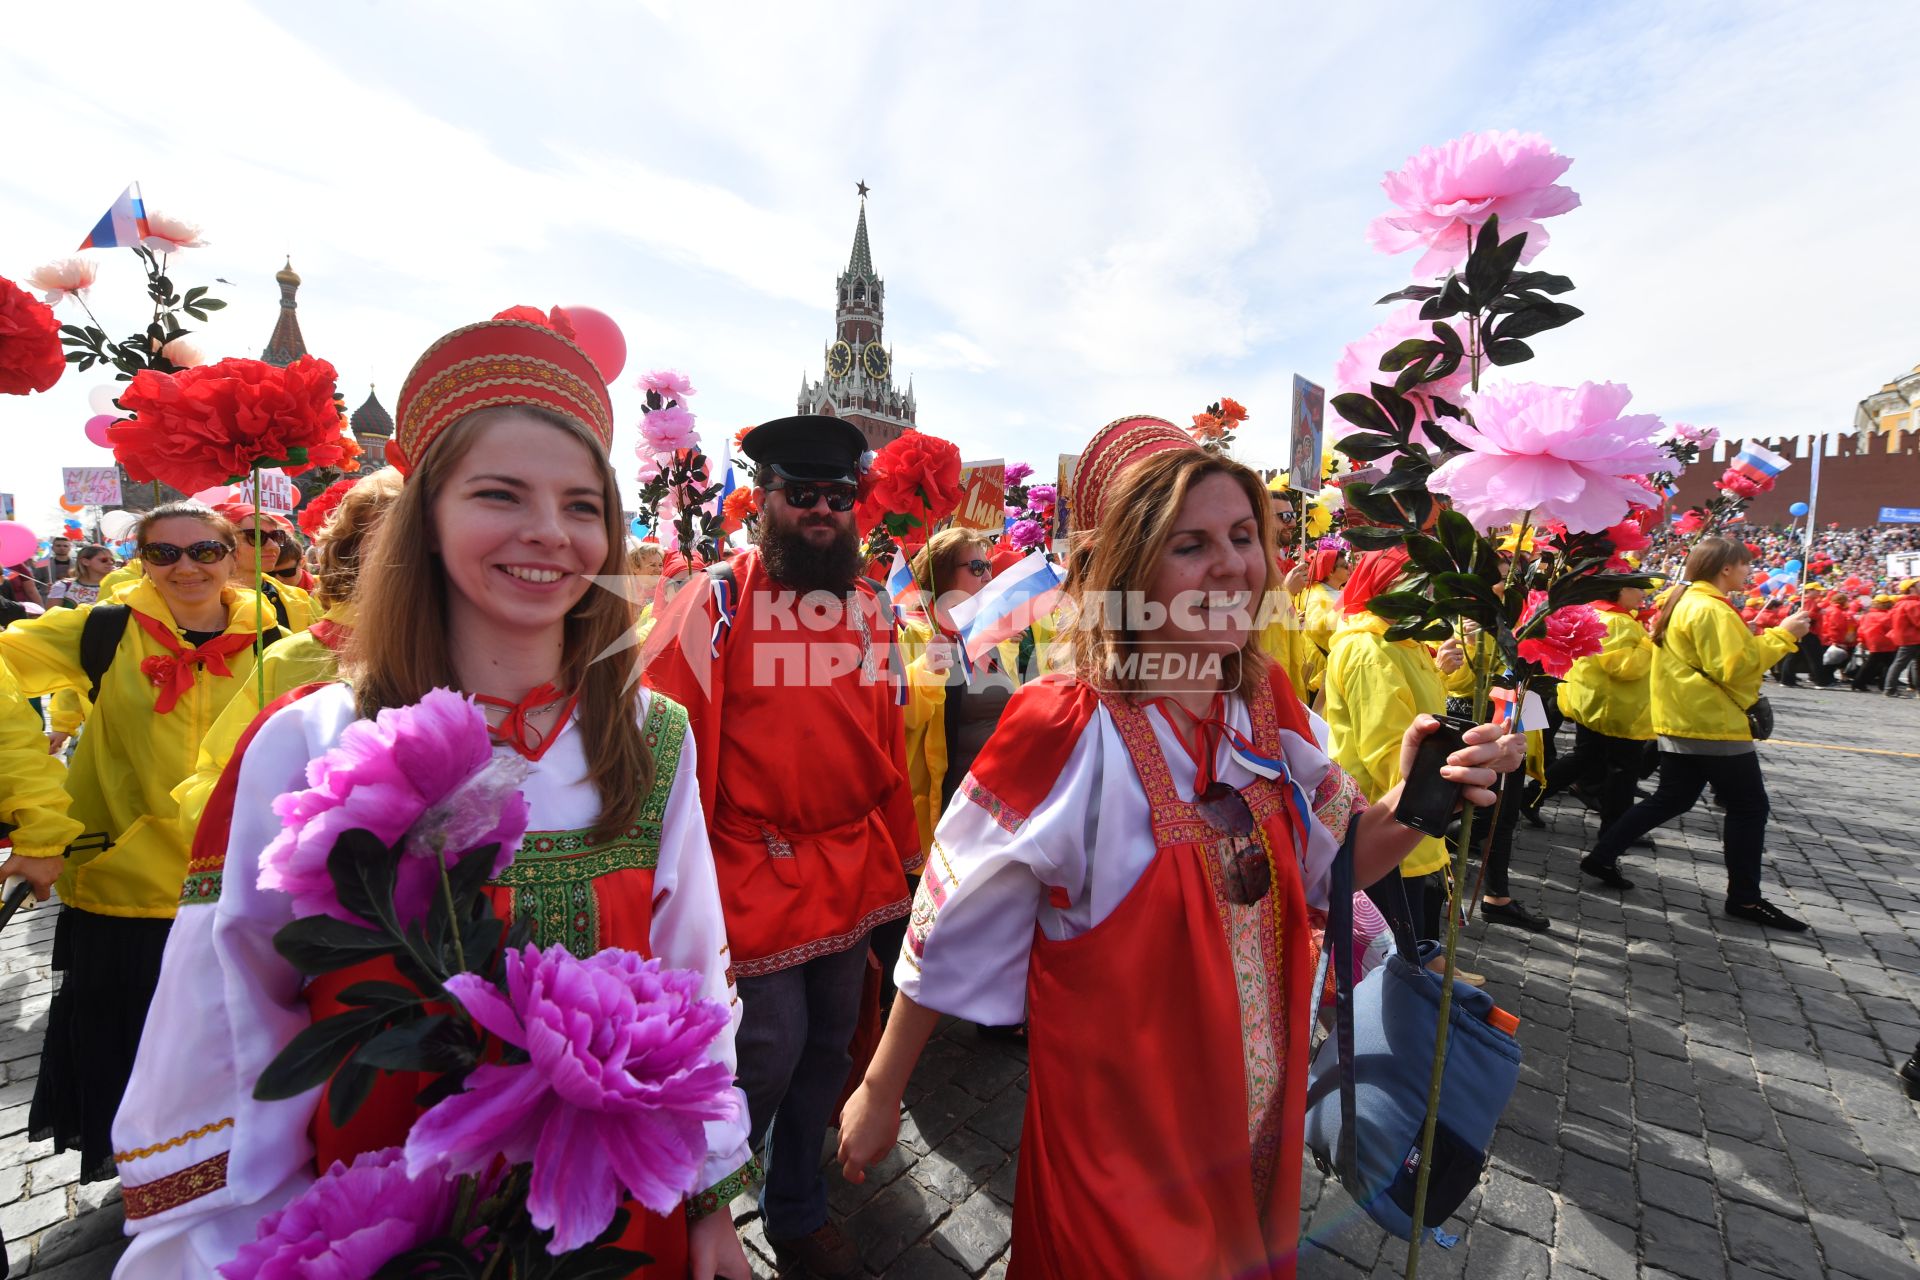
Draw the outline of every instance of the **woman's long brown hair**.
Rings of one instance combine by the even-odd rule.
[[[370,546],[362,551],[356,627],[343,666],[353,683],[360,714],[370,717],[383,708],[413,704],[435,687],[457,688],[448,633],[447,580],[438,555],[433,551],[432,512],[435,495],[477,437],[477,426],[506,413],[525,413],[575,435],[599,462],[607,554],[597,574],[616,578],[626,573],[625,541],[617,483],[600,444],[575,422],[530,406],[482,409],[456,422],[433,443],[379,523]],[[602,840],[624,832],[653,783],[655,765],[637,722],[637,645],[611,648],[631,635],[636,622],[635,607],[620,591],[591,588],[566,619],[558,685],[578,693],[577,720],[589,777],[602,801],[593,834]]]
[[[1752,554],[1743,543],[1710,535],[1697,541],[1689,552],[1683,571],[1684,582],[1670,592],[1655,621],[1651,634],[1656,644],[1663,644],[1667,628],[1681,598],[1695,582],[1710,582],[1728,567],[1752,563]]]
[[[1184,502],[1193,485],[1213,474],[1226,474],[1246,493],[1257,525],[1257,545],[1269,548],[1271,517],[1267,491],[1256,473],[1228,457],[1195,448],[1159,452],[1127,466],[1102,504],[1105,513],[1098,528],[1069,546],[1066,594],[1081,611],[1089,600],[1119,599],[1148,590]],[[1136,637],[1103,607],[1091,617],[1083,612],[1071,622],[1071,668],[1079,678],[1104,689],[1132,695],[1139,693],[1138,680],[1118,676],[1126,645]],[[1225,688],[1239,688],[1243,672],[1260,671],[1265,660],[1258,627],[1249,630],[1245,643],[1222,663]],[[1266,556],[1266,575],[1249,606],[1260,612],[1277,575],[1271,557]]]

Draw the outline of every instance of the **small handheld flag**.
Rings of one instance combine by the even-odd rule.
[[[993,645],[1018,634],[1055,607],[1065,580],[1043,552],[1036,550],[997,577],[978,593],[948,611],[962,637],[970,659],[978,662]]]
[[[921,608],[920,594],[911,570],[900,548],[896,546],[893,561],[886,580],[886,588],[896,620],[902,619],[904,612]]]
[[[137,182],[127,188],[102,217],[78,248],[82,250],[96,248],[137,247],[151,232]]]
[[[1791,465],[1789,460],[1756,443],[1750,442],[1744,444],[1729,464],[1731,468],[1754,480],[1772,479]]]

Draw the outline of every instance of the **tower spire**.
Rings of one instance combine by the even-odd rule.
[[[289,256],[284,268],[275,275],[281,294],[280,311],[274,330],[261,358],[267,363],[279,367],[285,367],[307,353],[296,312],[297,304],[295,296],[302,280],[291,267]]]
[[[872,263],[863,196],[847,274],[854,277],[865,277],[871,280],[875,274]]]

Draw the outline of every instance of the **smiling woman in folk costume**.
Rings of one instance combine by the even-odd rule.
[[[1389,872],[1419,839],[1390,819],[1397,793],[1370,809],[1319,745],[1316,725],[1256,643],[1253,616],[1272,574],[1264,493],[1256,475],[1156,418],[1129,418],[1102,428],[1082,456],[1072,504],[1078,539],[1093,546],[1068,591],[1082,611],[1071,639],[1074,674],[1023,686],[938,827],[896,977],[901,991],[879,1051],[843,1116],[840,1160],[856,1182],[891,1148],[910,1069],[940,1013],[1003,1026],[1029,1017],[1029,1081],[1009,1276],[1292,1277],[1297,1238],[1312,964],[1310,912],[1324,907],[1337,830],[1355,824],[1358,886]],[[1519,743],[1481,725],[1445,770],[1477,802],[1490,801],[1497,768],[1518,764]],[[1424,720],[1404,735],[1409,754],[1433,724]]]
[[[630,647],[597,662],[634,624],[630,601],[587,580],[624,570],[619,494],[606,455],[613,434],[609,393],[590,359],[561,335],[531,322],[498,320],[457,330],[432,346],[409,374],[398,406],[397,463],[409,476],[367,552],[344,682],[293,692],[253,725],[206,807],[149,1035],[114,1132],[132,1245],[117,1274],[151,1280],[204,1276],[254,1237],[258,1223],[313,1182],[317,1169],[405,1141],[424,1078],[383,1074],[362,1109],[341,1129],[331,1125],[321,1095],[261,1103],[251,1093],[263,1067],[311,1020],[340,1011],[343,986],[374,975],[365,965],[306,982],[273,951],[272,935],[294,916],[291,898],[258,884],[261,851],[280,833],[272,799],[305,786],[307,765],[338,744],[349,725],[446,685],[473,696],[487,711],[499,746],[525,755],[529,828],[513,862],[487,890],[502,915],[527,921],[541,947],[562,944],[580,956],[615,945],[703,975],[700,994],[736,1009],[715,872],[703,822],[684,712],[667,698],[638,689]],[[739,1188],[748,1159],[743,1118],[706,1125],[708,1192],[666,1219],[636,1210],[622,1242],[659,1259],[646,1276],[749,1274],[725,1206]],[[733,1071],[731,1025],[710,1050]]]
[[[229,581],[235,535],[227,520],[197,503],[177,503],[146,512],[132,532],[148,571],[109,607],[98,604],[54,611],[0,631],[0,655],[29,697],[64,690],[90,692],[89,653],[108,659],[66,786],[82,831],[65,860],[58,849],[17,853],[0,872],[25,875],[42,893],[56,882],[64,907],[56,927],[52,967],[64,976],[52,1004],[29,1123],[31,1137],[53,1137],[56,1151],[79,1148],[83,1181],[113,1177],[111,1126],[139,1042],[189,858],[170,789],[191,772],[200,742],[218,711],[254,670],[256,596]]]

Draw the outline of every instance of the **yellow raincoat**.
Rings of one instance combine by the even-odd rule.
[[[1444,715],[1446,697],[1434,657],[1424,644],[1414,640],[1386,641],[1387,621],[1367,612],[1348,615],[1334,635],[1325,673],[1326,718],[1331,730],[1330,755],[1354,780],[1370,801],[1377,801],[1401,781],[1401,747],[1406,730],[1420,713]],[[1425,836],[1400,866],[1403,877],[1419,877],[1445,868],[1450,860],[1443,840]]]
[[[948,763],[945,706],[947,695],[946,675],[929,671],[926,660],[933,629],[924,618],[907,617],[896,633],[907,675],[907,703],[904,709],[909,776],[923,852],[931,849],[933,832],[943,812],[942,798]],[[1002,670],[1008,673],[1017,687],[1021,677],[1018,667],[1020,639],[1016,636],[1000,642],[995,648]]]
[[[1576,660],[1559,688],[1559,707],[1569,719],[1597,733],[1616,738],[1644,741],[1654,738],[1651,711],[1650,680],[1656,649],[1644,626],[1628,612],[1596,607],[1607,628],[1602,653]]]
[[[339,678],[338,653],[327,647],[311,629],[286,636],[269,646],[262,657],[266,701],[261,703],[254,681],[248,680],[237,688],[200,743],[195,771],[171,792],[178,806],[178,821],[189,836],[196,828],[212,790],[233,755],[240,739],[262,708],[295,689],[309,684],[330,682]],[[353,626],[354,606],[350,603],[330,607],[321,619],[345,628]]]
[[[1657,735],[1719,741],[1748,741],[1752,736],[1744,711],[1759,699],[1762,677],[1778,660],[1797,649],[1799,641],[1783,627],[1774,627],[1755,637],[1722,592],[1707,582],[1693,582],[1676,605],[1654,659],[1651,695],[1653,729]]]
[[[171,788],[193,771],[201,739],[238,686],[252,678],[254,656],[250,646],[225,658],[230,674],[223,677],[203,668],[167,714],[154,711],[159,691],[140,668],[146,659],[170,656],[134,619],[130,617],[67,776],[72,815],[83,831],[57,887],[62,902],[90,912],[123,917],[172,918],[184,878],[190,836],[178,825]],[[55,610],[0,631],[0,655],[28,696],[88,687],[80,652],[82,631],[93,606]],[[180,633],[157,587],[143,578],[117,599]],[[225,635],[254,634],[254,593],[229,586],[223,594],[229,614]]]
[[[1297,696],[1304,703],[1311,700],[1313,692],[1321,687],[1324,665],[1322,654],[1308,637],[1300,614],[1284,589],[1275,588],[1269,591],[1266,609],[1268,620],[1261,630],[1259,640],[1260,648],[1285,671]]]
[[[1326,583],[1313,583],[1304,594],[1303,621],[1305,634],[1324,657],[1330,650],[1333,636],[1345,619],[1341,592]]]
[[[0,663],[0,773],[1,821],[16,827],[11,836],[14,852],[27,857],[52,857],[61,855],[67,844],[80,834],[81,824],[69,816],[70,801],[66,788],[68,769],[50,752],[40,719],[22,693],[9,668]]]

